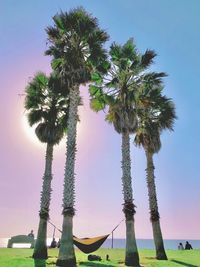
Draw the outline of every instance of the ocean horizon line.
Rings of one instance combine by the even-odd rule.
[[[194,250],[195,249],[200,249],[200,239],[191,239],[187,238],[189,239],[164,239],[164,243],[165,249],[168,249],[177,250],[178,248],[179,243],[182,242],[184,246],[187,240],[188,241],[190,242]],[[104,244],[100,247],[109,249],[113,247],[114,248],[124,249],[126,245],[126,239],[124,238],[114,238],[112,243],[112,238],[109,238],[103,243]],[[154,243],[153,239],[136,238],[136,242],[137,240],[137,245],[139,249],[155,249]],[[0,238],[0,248],[6,248],[8,243],[9,238]],[[14,244],[14,247],[19,248],[26,248],[30,247],[30,244]],[[48,237],[47,240],[47,246],[50,246],[52,239],[52,237]],[[55,237],[56,241],[58,241],[60,237]]]
[[[182,238],[163,238],[163,240],[192,240],[196,241],[194,240],[198,241],[200,240],[200,236],[199,238],[189,238],[191,237],[184,238],[180,237]],[[153,238],[142,238],[138,237],[138,238],[135,239],[137,240],[153,240]],[[14,236],[15,235],[8,237],[3,236],[1,237],[0,238],[1,239],[8,239]],[[114,239],[127,239],[124,237],[114,237]],[[52,236],[48,236],[47,239],[52,239]],[[61,237],[55,236],[55,239],[59,239]],[[92,236],[88,236],[90,237],[94,237],[94,235],[90,235]],[[83,238],[85,237],[79,236],[79,238]],[[109,239],[113,239],[111,238],[106,238]],[[35,238],[36,240],[36,237]]]

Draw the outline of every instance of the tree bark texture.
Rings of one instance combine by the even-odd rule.
[[[46,155],[45,168],[45,172],[44,172],[42,189],[41,193],[40,210],[39,214],[40,218],[37,236],[36,242],[34,250],[33,257],[35,259],[47,259],[48,255],[47,254],[47,246],[46,242],[47,234],[47,223],[49,216],[49,209],[51,198],[51,194],[52,188],[51,190],[52,172],[53,151],[53,145],[47,144]]]
[[[148,190],[149,203],[150,215],[150,219],[152,224],[153,234],[156,251],[156,258],[160,260],[167,260],[167,257],[165,252],[163,239],[160,224],[160,217],[158,209],[157,196],[156,191],[155,178],[154,173],[153,154],[151,153],[146,149],[145,151],[147,160],[147,167],[146,171],[147,175],[146,177]]]
[[[126,266],[132,266],[136,267],[140,266],[139,261],[139,256],[136,242],[135,233],[134,221],[135,207],[133,203],[132,183],[131,178],[131,169],[130,148],[130,141],[129,132],[128,131],[122,133],[122,184],[123,188],[124,206],[123,210],[125,215],[126,223],[126,249],[125,262]]]
[[[70,90],[69,99],[70,97],[69,111],[69,115],[68,124],[66,156],[65,173],[64,181],[63,202],[63,223],[62,230],[61,243],[57,262],[57,266],[73,267],[76,266],[76,261],[73,244],[73,218],[75,211],[74,207],[75,201],[75,175],[74,171],[75,167],[76,145],[77,127],[78,115],[79,93],[79,87],[77,86]]]
[[[76,265],[76,259],[73,244],[73,216],[69,214],[65,214],[67,215],[64,215],[62,232],[63,231],[66,233],[62,234],[61,242],[58,259],[56,263],[57,266],[68,267],[75,267]]]

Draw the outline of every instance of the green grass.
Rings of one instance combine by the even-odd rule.
[[[168,257],[169,261],[159,261],[155,259],[155,252],[152,250],[139,250],[141,266],[148,267],[200,267],[200,250],[183,251],[169,250],[167,252]],[[102,257],[102,262],[91,262],[87,261],[87,255],[80,252],[76,250],[76,254],[78,266],[83,267],[111,267],[124,266],[124,249],[100,249],[93,254],[98,255]],[[31,258],[33,251],[32,249],[14,249],[0,248],[0,267],[34,267],[34,262],[32,258]],[[58,253],[58,249],[49,249],[49,258],[46,263],[46,267],[55,267],[55,264]],[[109,254],[111,260],[108,262],[105,261],[106,254]]]

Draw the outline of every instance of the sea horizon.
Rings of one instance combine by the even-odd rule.
[[[193,249],[200,249],[200,239],[164,239],[164,243],[165,249],[169,249],[176,250],[178,249],[178,244],[181,242],[184,246],[186,241],[187,241],[192,244]],[[137,240],[136,238],[138,248],[141,249],[155,249],[153,239],[138,238]],[[114,238],[113,241],[113,248],[117,248],[121,249],[125,248],[126,241],[125,238]],[[108,238],[103,244],[101,247],[104,248],[112,248],[112,239]],[[0,238],[0,248],[6,248],[9,238]],[[28,248],[31,246],[28,244],[14,244],[14,246],[12,247],[19,248]],[[52,237],[48,237],[47,240],[47,245],[50,246],[52,239]],[[60,238],[56,237],[56,241],[60,240],[58,239]]]

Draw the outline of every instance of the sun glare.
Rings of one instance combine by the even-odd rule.
[[[22,119],[22,127],[28,140],[33,143],[37,146],[42,147],[45,145],[39,141],[35,133],[35,130],[36,126],[29,127],[28,120],[26,114],[23,114]],[[82,138],[83,130],[83,123],[78,123],[77,128],[78,139],[84,139]],[[59,144],[59,147],[65,147],[66,145],[66,138],[64,137]]]

